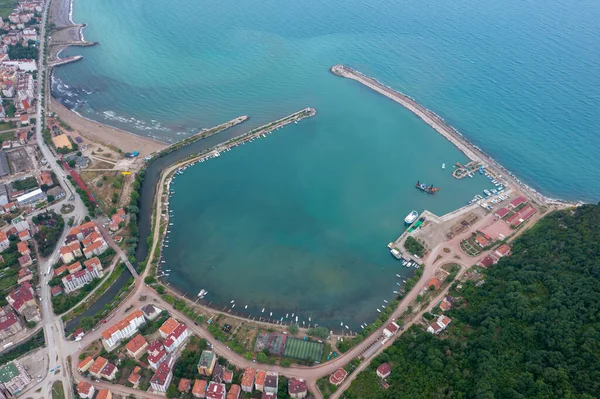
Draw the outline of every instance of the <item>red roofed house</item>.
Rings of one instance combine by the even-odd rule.
[[[251,393],[253,390],[256,371],[254,368],[245,368],[242,378],[241,385],[242,390],[245,392]]]
[[[491,242],[482,236],[478,235],[475,238],[475,240],[480,247],[483,248],[487,246]]]
[[[379,377],[383,379],[385,379],[390,375],[391,371],[391,369],[388,363],[384,363],[377,367],[377,368],[376,372]]]
[[[536,209],[529,205],[527,205],[517,213],[508,219],[507,218],[507,222],[511,225],[515,227],[517,227],[521,224],[527,220],[536,213]]]
[[[431,325],[427,328],[427,332],[429,332],[433,334],[439,334],[443,331],[445,330],[452,320],[448,317],[443,315],[440,315],[437,320],[430,324]]]
[[[95,391],[95,389],[93,385],[86,381],[83,381],[78,384],[76,389],[78,394],[80,398],[85,398],[92,399],[94,395]]]
[[[510,200],[509,207],[515,208],[527,202],[527,200],[525,197],[521,196],[520,196],[515,199],[511,201]]]
[[[78,271],[82,270],[82,266],[80,262],[77,262],[67,266],[67,269],[70,275]]]
[[[168,353],[172,353],[176,349],[181,346],[188,336],[189,334],[187,326],[184,324],[179,324],[168,337],[164,340],[164,345]]]
[[[178,390],[181,392],[187,393],[190,391],[191,385],[191,380],[189,379],[181,378],[178,385]]]
[[[96,399],[112,399],[112,393],[107,389],[103,389],[99,391],[97,396]]]
[[[194,385],[192,389],[192,394],[194,397],[201,398],[205,398],[205,394],[207,386],[207,381],[199,379],[194,380]]]
[[[509,256],[511,253],[511,249],[509,245],[505,244],[503,244],[496,249],[494,253],[499,257]]]
[[[67,266],[65,265],[63,265],[55,269],[54,270],[54,277],[58,276],[68,271]]]
[[[31,265],[32,265],[33,262],[31,257],[29,256],[31,255],[24,255],[20,257],[19,256],[18,260],[20,267],[27,267]]]
[[[232,384],[230,387],[229,391],[227,394],[226,399],[239,399],[241,391],[241,390],[240,386],[236,384]]]
[[[126,218],[126,214],[124,209],[120,207],[117,211],[111,218],[111,220],[109,224],[109,229],[112,231],[117,231],[121,222],[125,222]]]
[[[112,350],[121,341],[134,335],[138,331],[138,327],[145,323],[145,319],[141,310],[135,310],[123,319],[119,321],[102,333],[103,343],[107,350]]]
[[[228,369],[224,371],[223,376],[223,382],[227,384],[228,384],[232,383],[233,377],[233,371],[232,371]]]
[[[451,309],[453,305],[455,300],[454,299],[452,296],[446,296],[441,302],[439,306],[442,311],[447,311]]]
[[[399,325],[397,323],[393,322],[386,326],[386,327],[383,332],[385,336],[389,338],[390,337],[396,334],[399,329]]]
[[[88,370],[91,375],[96,378],[101,378],[101,372],[108,362],[108,360],[100,356],[94,361],[94,362]]]
[[[23,242],[27,241],[31,239],[31,236],[29,230],[27,229],[28,230],[24,230],[18,233],[18,236],[21,242]]]
[[[166,359],[167,355],[161,342],[158,341],[151,342],[147,348],[148,356],[147,360],[149,364],[153,369],[157,370],[160,364]]]
[[[78,363],[78,367],[77,365],[78,370],[82,373],[88,370],[94,363],[94,359],[90,356],[89,356],[85,358],[85,359]]]
[[[4,308],[0,308],[0,339],[5,339],[23,330],[18,317],[13,310],[8,307]]]
[[[153,376],[150,381],[152,389],[158,392],[165,392],[171,381],[173,376],[171,367],[174,361],[173,356],[168,356],[160,365]]]
[[[225,399],[226,393],[226,388],[225,384],[221,383],[217,383],[213,381],[211,381],[208,386],[207,390],[206,391],[206,398],[209,399]]]
[[[49,171],[42,171],[40,174],[40,178],[41,184],[44,184],[48,186],[52,186],[53,184],[53,182],[51,174]]]
[[[20,121],[22,126],[29,125],[29,115],[25,113],[20,116]]]
[[[428,289],[432,286],[433,286],[435,290],[439,290],[441,288],[442,284],[442,283],[439,279],[435,278],[431,278],[427,283],[424,288]]]
[[[255,381],[255,389],[259,391],[264,391],[264,384],[266,376],[266,371],[261,370],[257,370]]]
[[[17,248],[20,254],[23,255],[30,255],[31,252],[26,242],[20,242],[17,244]]]
[[[116,366],[111,363],[107,363],[105,367],[102,369],[101,374],[102,377],[110,381],[114,379],[116,374],[118,370]]]
[[[334,373],[330,375],[329,382],[334,385],[338,386],[343,382],[347,375],[347,372],[342,368],[337,369]]]
[[[137,389],[137,387],[141,379],[141,373],[140,375],[141,368],[138,366],[136,366],[131,373],[128,378],[128,382],[132,384],[134,386],[133,387]]]
[[[140,334],[139,334],[129,341],[125,347],[129,355],[134,358],[138,359],[144,354],[147,347],[148,347],[148,343],[144,337]]]
[[[26,268],[25,269],[21,269],[19,270],[17,284],[21,284],[25,282],[30,281],[33,279],[33,274],[30,269]]]
[[[288,381],[288,393],[290,397],[296,399],[300,399],[304,398],[307,394],[307,386],[306,381],[302,379],[290,378]]]
[[[7,302],[11,305],[16,312],[23,315],[25,309],[29,306],[36,306],[33,290],[28,282],[26,282],[10,293],[6,298]]]
[[[5,250],[10,246],[10,242],[7,235],[4,231],[0,231],[0,252],[4,251]]]
[[[108,244],[102,239],[93,243],[84,249],[84,254],[87,259],[89,259],[96,255],[97,256],[98,256],[105,252],[108,248]]]
[[[174,318],[171,317],[165,321],[159,329],[159,332],[162,338],[165,339],[172,333],[179,324]]]

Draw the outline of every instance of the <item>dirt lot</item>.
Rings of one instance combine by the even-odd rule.
[[[47,352],[46,348],[40,348],[32,352],[30,352],[26,355],[20,358],[19,361],[27,371],[31,377],[33,381],[37,381],[40,375],[42,378],[47,374],[49,365],[48,359]]]
[[[25,148],[19,148],[14,150],[9,151],[6,153],[9,161],[12,167],[13,173],[25,172],[33,169],[33,165],[29,157]]]

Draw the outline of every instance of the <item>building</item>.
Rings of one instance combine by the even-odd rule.
[[[82,268],[81,262],[76,262],[72,264],[67,266],[67,271],[70,273],[68,274],[72,274],[83,269]]]
[[[135,359],[139,359],[145,352],[148,346],[148,342],[146,340],[141,334],[137,334],[136,336],[127,343],[125,347],[128,354]]]
[[[102,377],[110,381],[111,381],[115,378],[116,374],[118,371],[117,367],[111,363],[107,363],[100,373],[101,377]]]
[[[95,391],[95,389],[93,385],[86,381],[83,381],[78,384],[76,388],[79,398],[85,398],[92,399],[94,395]]]
[[[246,368],[244,371],[242,378],[241,385],[241,389],[245,392],[252,393],[254,387],[254,383],[256,372],[257,371],[253,368]]]
[[[158,341],[151,342],[147,348],[148,356],[147,360],[149,364],[153,369],[157,370],[159,366],[166,358],[167,354],[161,342]]]
[[[31,252],[27,243],[25,242],[18,242],[17,247],[17,249],[21,255],[30,255]]]
[[[29,223],[21,216],[19,216],[11,220],[11,224],[16,228],[17,232],[19,232],[30,229],[29,228]]]
[[[261,396],[261,399],[277,399],[277,395],[276,393],[264,392],[263,392]]]
[[[506,244],[503,244],[497,248],[494,253],[498,258],[506,256],[508,256],[511,254],[511,250],[510,246]]]
[[[85,358],[85,359],[78,363],[78,364],[77,368],[80,373],[84,373],[85,372],[94,364],[94,360],[92,356],[89,356]]]
[[[231,385],[228,393],[227,394],[226,399],[239,399],[241,391],[240,385],[234,384],[232,385]]]
[[[112,399],[112,393],[107,389],[103,389],[99,391],[97,396],[96,399]]]
[[[33,264],[33,261],[30,255],[26,255],[19,257],[18,260],[20,267],[27,267]]]
[[[96,268],[92,266],[89,266],[84,269],[76,271],[62,278],[62,283],[65,289],[65,292],[68,293],[75,291],[88,284],[96,278],[101,278],[103,275],[103,271]],[[82,266],[77,262],[74,266],[78,265],[79,269]],[[143,314],[141,317],[143,318]]]
[[[53,181],[52,177],[51,172],[47,171],[41,171],[40,174],[40,182],[42,185],[51,186],[54,184]]]
[[[18,237],[21,242],[24,243],[32,238],[28,229],[27,229],[18,233]]]
[[[5,339],[23,330],[18,317],[12,309],[11,310],[8,306],[4,308],[0,308],[0,339]]]
[[[212,381],[219,383],[223,383],[223,377],[225,370],[226,370],[224,366],[217,364],[214,368],[212,375]]]
[[[7,235],[4,231],[0,231],[0,246],[1,252],[5,250],[10,247],[10,242]]]
[[[68,270],[66,265],[63,265],[55,269],[54,270],[53,274],[54,276],[55,277],[59,276],[67,272]]]
[[[33,279],[33,274],[30,269],[26,268],[22,269],[20,269],[18,273],[18,278],[17,283],[20,284],[30,281]],[[28,256],[30,255],[25,255]]]
[[[213,381],[212,380],[209,384],[205,394],[207,399],[225,399],[226,397],[226,388],[225,384],[221,383],[217,383]]]
[[[53,187],[46,192],[47,196],[52,196],[56,200],[58,200],[65,197],[66,195],[65,191],[59,186],[58,185],[54,187]]]
[[[95,257],[88,260],[84,261],[84,265],[86,268],[91,267],[95,268],[99,270],[103,270],[100,260],[96,257]]]
[[[510,211],[510,210],[504,207],[502,207],[495,212],[495,216],[499,217],[497,218],[502,218],[506,216]]]
[[[520,196],[514,199],[515,200],[510,201],[509,206],[511,208],[516,208],[523,204],[527,203],[527,199],[523,196]]]
[[[227,384],[228,384],[232,383],[233,379],[233,371],[226,369],[223,374],[223,382]]]
[[[288,381],[288,393],[291,398],[298,399],[302,399],[306,397],[308,391],[306,381],[302,379],[290,378]]]
[[[128,378],[128,382],[132,384],[133,388],[137,389],[139,383],[141,379],[141,368],[138,366],[136,366],[131,373]]]
[[[167,388],[172,380],[172,364],[174,360],[170,355],[166,360],[162,362],[151,379],[150,381],[152,389],[157,392],[166,392]]]
[[[159,329],[159,332],[162,338],[165,339],[172,333],[179,324],[174,318],[171,317],[165,321]]]
[[[88,370],[90,374],[94,377],[98,379],[101,378],[101,373],[104,368],[108,362],[108,360],[100,356],[99,356],[89,368]]]
[[[207,386],[207,381],[199,379],[194,380],[194,385],[192,389],[192,395],[197,398],[205,398],[205,394]]]
[[[147,320],[153,320],[163,311],[151,304],[148,304],[141,308],[141,310]]]
[[[120,223],[125,223],[126,219],[126,214],[125,209],[121,208],[119,209],[118,209],[116,213],[112,216],[108,226],[111,231],[117,231],[120,227]]]
[[[190,391],[191,385],[191,379],[181,378],[178,385],[178,389],[180,392],[187,393]]]
[[[433,286],[435,290],[439,290],[441,288],[442,284],[442,283],[439,279],[435,278],[431,278],[426,284],[424,288],[427,289],[428,289]]]
[[[58,296],[59,295],[63,293],[63,290],[61,286],[55,286],[51,288],[51,293],[52,297]]]
[[[66,264],[72,263],[76,257],[81,257],[83,254],[80,247],[79,242],[73,242],[60,248],[60,252],[61,260]]]
[[[386,326],[384,330],[383,329],[383,334],[388,338],[396,334],[399,329],[399,325],[397,323],[393,322]]]
[[[17,203],[21,206],[29,204],[32,204],[41,200],[46,199],[46,194],[39,188],[35,189],[30,192],[17,197]]]
[[[255,380],[255,389],[262,392],[264,391],[264,385],[266,376],[266,372],[262,370],[257,370]]]
[[[391,372],[391,368],[388,363],[384,363],[377,367],[376,373],[381,379],[385,379],[389,376]]]
[[[493,257],[489,256],[487,256],[481,260],[478,264],[482,267],[487,268],[495,264],[497,261],[498,260]]]
[[[454,304],[455,301],[453,297],[451,296],[446,296],[440,303],[440,309],[443,311],[447,311],[451,309]]]
[[[278,389],[278,374],[275,372],[267,372],[267,374],[264,383],[264,392],[277,394]]]
[[[334,373],[330,375],[329,382],[335,386],[339,386],[344,380],[347,376],[347,372],[342,368],[337,369]]]
[[[428,328],[427,327],[427,332],[429,332],[433,334],[439,334],[445,330],[452,320],[448,317],[444,315],[440,315],[437,320],[430,324]]]
[[[174,351],[184,343],[187,338],[189,334],[188,328],[185,324],[181,323],[176,327],[173,331],[164,341],[164,345],[168,353],[172,353]]]
[[[21,364],[13,360],[0,368],[0,383],[3,387],[5,391],[14,396],[23,390],[32,380],[21,365]]]
[[[105,252],[108,248],[108,244],[102,239],[100,240],[95,242],[84,248],[83,252],[86,258],[89,259],[95,256],[98,256]]]
[[[215,353],[211,351],[207,350],[202,351],[197,367],[199,375],[211,376],[213,372],[217,359],[217,357]]]
[[[20,314],[23,314],[25,308],[29,306],[36,306],[33,289],[30,284],[26,282],[10,293],[6,298],[7,302],[11,305],[16,312]]]
[[[138,329],[145,321],[143,314],[140,310],[136,310],[112,326],[102,333],[103,343],[106,349],[110,351],[122,340],[126,339],[134,335],[138,330]]]
[[[65,240],[67,244],[76,240],[80,241],[95,231],[95,232],[100,233],[97,227],[93,221],[84,223],[78,226],[72,227],[70,231],[69,231]]]

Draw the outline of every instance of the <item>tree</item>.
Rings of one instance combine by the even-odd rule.
[[[323,339],[327,339],[329,335],[329,331],[327,328],[323,327],[315,327],[317,328],[312,328],[308,329],[308,334],[315,337]]]
[[[51,195],[48,195],[47,198],[48,203],[50,203],[54,201],[55,199],[55,197]]]
[[[289,333],[293,335],[296,335],[298,333],[299,329],[299,327],[297,325],[293,324],[291,324],[288,328]]]
[[[267,363],[268,361],[268,357],[265,353],[261,352],[259,352],[256,357],[257,362],[262,363]]]
[[[177,388],[174,384],[170,384],[166,391],[166,394],[167,398],[175,398],[179,397],[179,392]]]

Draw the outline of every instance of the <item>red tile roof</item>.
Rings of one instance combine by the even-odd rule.
[[[167,378],[171,371],[171,369],[168,363],[170,363],[168,361],[164,361],[158,368],[151,380],[152,383],[155,383],[159,385],[164,385],[167,379]]]
[[[126,344],[125,348],[134,354],[144,346],[148,344],[147,343],[146,339],[140,334],[138,334]]]
[[[194,385],[192,390],[192,394],[197,395],[204,394],[206,390],[207,385],[207,381],[199,379],[194,380]]]
[[[510,201],[510,205],[514,207],[517,207],[522,204],[528,201],[527,200],[525,197],[521,196],[518,197],[514,199],[515,200]]]
[[[510,211],[506,208],[505,207],[498,209],[495,213],[495,215],[501,218],[502,218],[507,215]]]
[[[377,367],[377,371],[384,379],[391,371],[391,369],[388,363],[384,363]]]
[[[178,385],[178,390],[181,392],[186,392],[186,393],[190,391],[191,384],[191,380],[189,379],[181,378]]]

